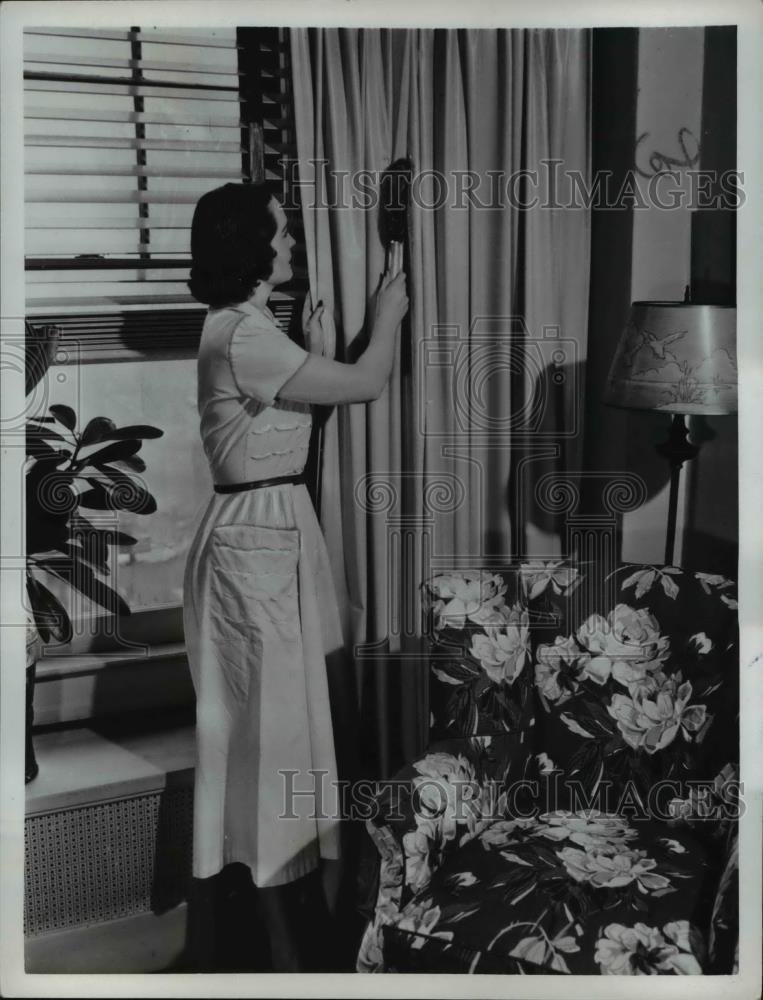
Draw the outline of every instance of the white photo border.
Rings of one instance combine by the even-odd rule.
[[[760,179],[763,175],[760,53],[763,49],[763,6],[757,0],[636,2],[617,0],[509,0],[505,2],[434,0],[320,0],[219,0],[173,0],[137,2],[18,2],[0,8],[2,119],[0,123],[0,218],[2,226],[0,257],[0,316],[3,340],[24,336],[23,207],[22,32],[25,25],[105,27],[139,23],[167,27],[245,26],[440,27],[630,27],[738,25],[738,169],[744,171],[746,203],[738,211],[738,311],[740,486],[739,494],[741,666],[741,757],[746,809],[740,834],[740,975],[731,977],[653,977],[647,986],[651,997],[759,997],[761,988],[761,823],[763,623],[763,535],[759,513],[763,508],[763,476],[760,463],[762,429],[763,369],[761,235]],[[17,666],[25,654],[20,580],[6,572],[0,574],[0,620],[20,625],[0,629],[0,969],[0,993],[7,997],[162,996],[173,997],[341,997],[402,995],[424,997],[642,997],[643,978],[578,977],[538,977],[397,975],[393,982],[384,976],[243,974],[211,975],[37,975],[24,973],[22,928],[24,787],[22,778],[24,674]],[[18,486],[24,460],[19,449],[2,447],[0,550],[11,550],[23,523]],[[23,373],[2,368],[1,419],[23,411]]]

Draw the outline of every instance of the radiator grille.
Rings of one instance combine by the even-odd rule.
[[[186,898],[191,869],[193,790],[187,786],[28,817],[25,826],[25,885],[24,932],[30,936],[64,928],[98,923],[143,912],[163,912]]]

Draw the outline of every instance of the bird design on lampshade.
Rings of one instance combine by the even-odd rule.
[[[652,331],[639,328],[630,323],[627,332],[627,342],[624,351],[624,359],[629,366],[633,366],[637,356],[642,350],[651,352],[654,357],[663,360],[667,357],[672,360],[677,361],[674,354],[666,352],[666,348],[676,341],[684,337],[688,331],[686,329],[678,331],[662,339]]]
[[[737,412],[736,312],[734,307],[665,302],[635,302],[612,364],[605,391],[605,402],[628,408],[659,410],[677,413],[720,414]]]
[[[687,334],[688,330],[684,329],[661,339],[657,335],[647,330],[643,331],[648,339],[648,346],[657,357],[664,360],[666,357],[666,347],[678,340],[683,338]],[[668,353],[667,357],[676,361],[675,355]]]

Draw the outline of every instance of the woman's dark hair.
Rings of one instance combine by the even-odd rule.
[[[192,264],[188,286],[192,294],[198,301],[216,308],[240,303],[248,299],[259,281],[266,280],[272,274],[272,261],[276,254],[270,244],[276,233],[276,220],[269,206],[273,196],[265,186],[260,184],[228,183],[205,194],[199,199],[194,212],[191,233]]]

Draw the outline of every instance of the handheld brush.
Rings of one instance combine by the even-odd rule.
[[[404,248],[404,258],[407,259],[408,230],[412,161],[407,157],[396,159],[383,173],[380,182],[380,206],[379,229],[380,238],[386,252],[385,269],[388,269],[390,248],[393,242],[402,243]]]

